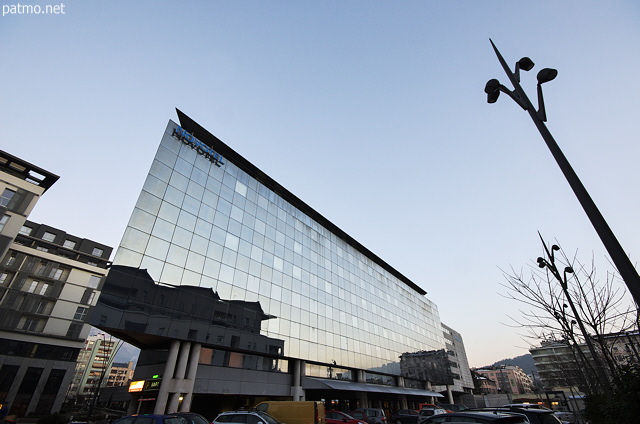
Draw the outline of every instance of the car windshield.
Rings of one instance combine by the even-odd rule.
[[[547,413],[549,414],[539,414],[538,416],[540,423],[541,424],[562,424],[562,421],[556,416],[552,413]]]
[[[258,412],[259,415],[269,424],[282,424],[282,423],[267,413],[262,412]]]
[[[175,415],[184,419],[189,423],[187,424],[209,424],[209,422],[205,418],[200,415],[196,414],[189,414],[183,413],[185,414],[177,414]]]

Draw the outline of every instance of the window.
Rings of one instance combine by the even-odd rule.
[[[93,256],[102,257],[104,250],[96,247],[94,247],[92,253]]]
[[[33,230],[33,228],[26,226],[22,226],[22,227],[19,232],[19,234],[27,236],[30,236]]]
[[[84,320],[87,314],[88,308],[84,307],[78,307],[75,314],[73,319],[76,320]]]
[[[46,241],[53,242],[55,239],[56,235],[52,233],[49,232],[45,232],[43,236],[42,235],[42,239]]]
[[[0,230],[1,232],[8,221],[10,216],[5,214],[5,215],[0,218]]]
[[[39,282],[34,280],[34,281],[31,282],[29,287],[27,291],[30,293],[34,293],[39,283]]]
[[[11,253],[11,255],[7,260],[7,266],[12,266],[17,264],[17,253]]]
[[[76,245],[76,242],[71,240],[65,240],[62,247],[70,249],[75,249]]]
[[[41,295],[45,295],[49,287],[49,284],[43,283],[40,289],[39,294]]]
[[[36,331],[38,326],[39,320],[34,318],[27,318],[24,323],[22,327],[23,330],[28,331]]]
[[[0,272],[0,285],[4,285],[5,283],[6,282],[11,280],[7,277],[10,276],[6,273],[2,272],[1,274]]]
[[[5,189],[0,197],[0,207],[6,207],[10,201],[16,193],[14,190],[6,189]]]
[[[88,287],[93,288],[97,288],[100,282],[101,278],[100,276],[92,275],[91,275],[89,280]]]
[[[47,301],[41,300],[38,304],[36,308],[35,312],[39,314],[45,314],[47,309],[48,303]]]
[[[67,332],[66,336],[72,338],[78,338],[80,335],[83,325],[84,324],[76,323],[71,323]]]
[[[51,270],[49,277],[56,280],[60,280],[60,278],[62,275],[64,270],[59,268]]]

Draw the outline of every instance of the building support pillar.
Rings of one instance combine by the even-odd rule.
[[[165,414],[169,395],[169,390],[171,382],[173,378],[176,366],[176,360],[177,360],[180,348],[180,340],[172,340],[168,356],[157,397],[154,409],[154,414]]]
[[[448,403],[451,404],[455,403],[453,398],[453,394],[450,385],[447,385],[446,388],[448,400]]]
[[[358,401],[359,407],[363,408],[367,408],[370,407],[368,399],[367,393],[363,391],[359,391],[361,392],[358,392]],[[356,382],[366,384],[366,378],[365,371],[363,370],[357,370],[356,375]]]
[[[302,386],[302,381],[304,374],[304,370],[306,362],[302,360],[295,360],[293,364],[293,379],[291,387],[291,396],[294,401],[303,401],[306,399],[304,390]]]
[[[191,382],[190,389],[184,394],[184,398],[180,406],[180,412],[188,412],[190,411],[194,388],[200,354],[201,348],[201,343],[193,343],[191,349],[189,361],[188,366],[187,376],[186,377],[189,382]]]
[[[399,395],[399,409],[409,409],[407,400],[406,395]],[[406,387],[405,385],[405,381],[404,377],[398,375],[397,380],[397,386],[400,387]]]

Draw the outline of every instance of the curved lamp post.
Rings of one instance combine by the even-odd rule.
[[[489,80],[485,87],[488,103],[495,103],[501,92],[509,96],[521,107],[528,112],[568,182],[602,241],[612,260],[634,299],[636,306],[640,305],[640,277],[638,273],[600,212],[544,123],[547,120],[541,85],[556,78],[558,72],[554,69],[544,68],[537,73],[537,80],[538,110],[535,109],[520,84],[520,70],[529,71],[534,67],[533,61],[525,56],[516,63],[514,72],[512,72],[492,40],[489,40],[503,68],[514,88],[513,90],[509,90],[496,79]]]

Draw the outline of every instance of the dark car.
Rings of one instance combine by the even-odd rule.
[[[490,408],[474,409],[473,411],[504,412],[508,412],[521,414],[527,417],[528,421],[532,424],[562,424],[562,421],[556,416],[552,410],[544,408],[534,407],[528,407],[510,406],[512,407]]]
[[[365,422],[361,421],[344,412],[338,411],[326,411],[325,414],[326,424],[367,424],[366,420]]]
[[[419,412],[418,424],[419,423],[421,422],[425,419],[434,415],[445,414],[445,413],[454,412],[438,407],[434,407],[436,408],[422,408]]]
[[[188,422],[185,424],[210,424],[210,421],[206,419],[206,418],[199,414],[191,412],[177,412],[172,414],[170,415],[172,415],[180,417],[186,420]]]
[[[439,407],[443,408],[451,412],[458,412],[465,411],[471,409],[466,406],[461,404],[439,404]]]
[[[419,415],[418,411],[410,409],[400,409],[400,410],[393,412],[390,418],[391,424],[417,424],[419,420]]]
[[[447,423],[473,423],[496,424],[528,424],[526,417],[524,415],[516,414],[510,412],[464,411],[466,412],[454,412],[435,415],[421,421],[422,424]]]
[[[173,415],[147,414],[141,414],[139,415],[134,415],[126,416],[115,421],[111,424],[185,424],[184,419]]]
[[[368,422],[368,418],[365,411],[361,410],[353,410],[349,411],[346,411],[347,414],[358,420],[362,421],[366,423]]]
[[[375,408],[358,408],[357,411],[362,411],[366,414],[369,424],[387,424],[386,416],[383,409]]]

